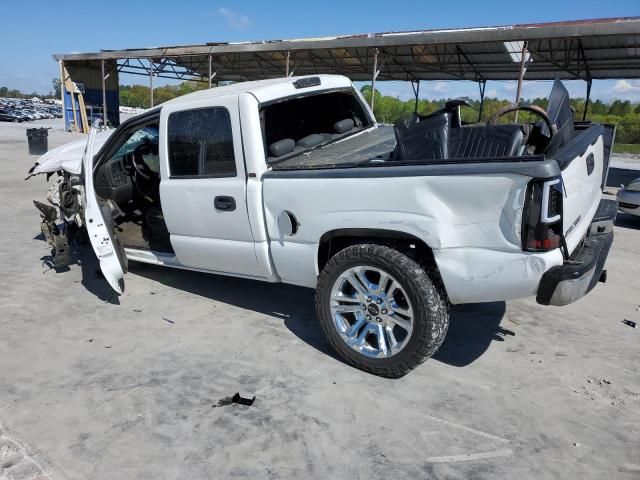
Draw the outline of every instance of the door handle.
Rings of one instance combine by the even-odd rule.
[[[236,203],[234,198],[229,196],[216,196],[214,199],[214,206],[216,210],[225,211],[233,211],[236,207]]]

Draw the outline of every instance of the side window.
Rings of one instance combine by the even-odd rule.
[[[195,176],[210,177],[223,177],[236,176],[236,167],[234,155],[230,115],[227,109],[222,107],[214,107],[170,113],[168,121],[168,148],[170,177],[191,177]]]

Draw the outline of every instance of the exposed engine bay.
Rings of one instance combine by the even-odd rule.
[[[34,199],[34,204],[41,214],[41,230],[44,237],[52,249],[53,267],[58,268],[66,267],[70,260],[69,242],[77,238],[79,233],[84,231],[82,228],[84,224],[82,205],[82,181],[78,175],[73,175],[63,171],[57,171],[57,181],[51,185],[47,198],[51,205],[47,205]],[[57,224],[59,210],[62,224]]]

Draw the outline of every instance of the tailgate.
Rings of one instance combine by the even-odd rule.
[[[563,230],[569,252],[572,252],[583,239],[600,202],[602,194],[602,182],[608,168],[608,163],[605,159],[604,141],[603,137],[604,129],[602,125],[591,125],[586,128],[577,132],[574,138],[554,156],[561,169],[564,193],[563,210]]]

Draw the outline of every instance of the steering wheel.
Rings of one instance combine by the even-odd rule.
[[[528,111],[533,113],[540,117],[545,123],[549,131],[549,142],[557,132],[557,128],[556,123],[552,122],[547,112],[543,109],[535,105],[521,105],[513,103],[500,109],[494,114],[490,118],[487,123],[487,125],[495,125],[499,118],[509,113],[519,111]]]
[[[144,161],[142,155],[150,153],[151,149],[151,145],[145,143],[138,146],[134,151],[132,157],[132,163],[135,170],[137,174],[138,174],[147,181],[151,180],[152,171]]]
[[[150,143],[143,143],[136,148],[133,153],[131,162],[134,168],[136,176],[140,176],[144,181],[142,183],[152,184],[146,192],[141,189],[139,185],[139,181],[135,182],[136,187],[143,196],[149,195],[155,189],[155,178],[157,175],[144,161],[142,157],[145,154],[152,153],[154,146]]]

